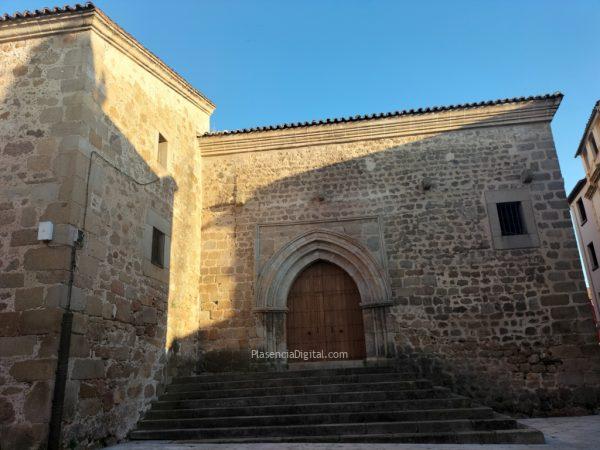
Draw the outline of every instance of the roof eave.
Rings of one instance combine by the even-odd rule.
[[[554,115],[562,100],[563,94],[559,92],[551,94],[523,97],[508,98],[486,101],[443,106],[439,106],[382,113],[371,114],[337,118],[331,118],[308,122],[299,122],[249,128],[227,131],[218,131],[208,132],[203,135],[207,137],[222,136],[228,136],[251,133],[274,131],[289,129],[319,126],[332,125],[343,123],[357,122],[393,118],[404,116],[412,116],[453,111],[458,110],[465,110],[507,104],[522,103],[545,100],[554,100],[554,110],[550,119],[554,117]]]
[[[600,99],[595,104],[588,120],[582,136],[574,156],[576,158],[581,154],[583,147],[585,143],[586,136],[587,136],[590,129],[596,118],[596,116],[600,109]]]
[[[581,191],[586,184],[587,183],[587,179],[585,178],[581,178],[575,185],[569,194],[568,193],[567,199],[569,204],[573,204],[572,203]]]
[[[420,110],[393,115],[389,114],[370,116],[350,121],[330,120],[326,122],[274,127],[266,129],[233,133],[213,133],[200,136],[199,141],[202,156],[216,156],[243,153],[296,148],[372,140],[387,139],[418,135],[433,135],[452,131],[500,126],[534,124],[547,124],[551,122],[561,102],[562,95],[553,95],[539,98],[501,103],[487,102],[461,109],[456,107]]]

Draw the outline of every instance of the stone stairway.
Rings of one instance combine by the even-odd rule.
[[[534,444],[545,443],[541,432],[527,427],[508,417],[497,414],[488,407],[476,405],[468,398],[454,394],[445,388],[434,385],[429,381],[391,367],[356,367],[347,368],[269,372],[208,374],[175,379],[164,394],[154,403],[129,437],[134,440],[190,440],[209,443],[292,442],[383,442],[426,443],[521,443]]]

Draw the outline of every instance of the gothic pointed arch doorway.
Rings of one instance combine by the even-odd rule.
[[[328,262],[343,270],[354,282],[359,292],[359,307],[362,311],[366,352],[366,360],[373,360],[394,356],[393,336],[388,331],[387,321],[392,304],[390,283],[385,269],[362,243],[345,234],[336,231],[324,229],[314,229],[298,235],[274,253],[262,266],[257,274],[255,294],[255,310],[258,320],[257,333],[263,340],[262,348],[267,352],[279,353],[289,351],[287,317],[289,313],[288,296],[294,283],[306,268],[318,261]]]
[[[365,338],[360,295],[357,285],[347,272],[338,266],[328,261],[318,260],[304,269],[293,283],[288,294],[287,335],[288,351],[320,352],[325,360],[349,359],[348,360],[364,359],[366,355]]]

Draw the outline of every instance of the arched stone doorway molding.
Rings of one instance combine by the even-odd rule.
[[[351,237],[331,230],[315,229],[297,236],[277,251],[263,266],[257,276],[255,295],[255,310],[260,316],[260,331],[267,351],[283,351],[287,349],[285,339],[285,314],[287,310],[287,298],[291,286],[300,273],[313,262],[321,260],[335,264],[345,270],[354,280],[360,293],[365,330],[365,340],[368,359],[392,356],[392,347],[388,330],[388,308],[392,303],[391,289],[388,276],[384,269],[364,245]]]

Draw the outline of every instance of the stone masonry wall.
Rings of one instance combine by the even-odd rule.
[[[1,59],[15,64],[2,66],[0,128],[2,138],[1,243],[0,364],[2,448],[34,448],[47,439],[60,322],[65,304],[70,252],[65,235],[69,224],[85,230],[84,247],[78,250],[71,308],[75,312],[63,426],[63,444],[82,448],[123,439],[167,379],[167,365],[190,365],[196,354],[195,335],[198,322],[198,280],[200,228],[200,163],[196,135],[208,130],[208,114],[91,30],[84,32],[0,44]],[[170,267],[159,269],[149,263],[147,231],[153,220],[161,223],[171,237]],[[48,244],[41,244],[35,239],[39,220],[51,220],[63,236]],[[168,139],[169,167],[163,168],[157,162],[158,132]],[[90,161],[89,192],[86,199]]]
[[[166,379],[167,357],[192,362],[196,355],[195,336],[198,317],[197,291],[200,250],[200,213],[199,155],[195,136],[208,128],[208,114],[173,92],[169,87],[96,35],[91,34],[91,55],[92,78],[86,90],[90,94],[83,102],[83,110],[89,114],[89,149],[99,152],[116,166],[144,185],[160,177],[158,182],[140,186],[97,158],[93,166],[86,225],[86,245],[79,258],[87,264],[78,273],[76,283],[85,298],[99,303],[95,311],[85,314],[84,346],[90,352],[73,361],[91,369],[82,375],[72,374],[68,389],[70,414],[66,416],[65,439],[91,443],[103,439],[123,438],[134,425]],[[150,264],[142,248],[151,244],[144,238],[144,226],[149,223],[149,215],[158,216],[170,229],[170,268],[161,270]],[[166,171],[157,162],[158,132],[168,140],[169,163]],[[84,187],[82,178],[75,190],[81,192]]]
[[[199,139],[203,155],[203,226],[201,284],[201,350],[209,354],[225,348],[243,352],[266,345],[258,317],[253,313],[255,281],[255,245],[258,224],[280,224],[281,238],[290,239],[304,231],[304,222],[326,222],[343,230],[344,224],[335,220],[376,215],[380,219],[394,304],[386,312],[397,355],[402,364],[415,363],[429,375],[502,410],[529,414],[573,411],[572,407],[592,408],[598,401],[600,359],[558,162],[548,121],[518,125],[475,128],[429,134],[302,147],[296,145],[291,130],[260,132],[254,151],[236,153],[236,137],[214,136]],[[494,250],[483,192],[506,189],[527,189],[531,201],[540,243],[539,247],[508,250]],[[258,151],[263,143],[273,149],[278,138],[292,148]],[[533,171],[533,182],[524,185],[520,176],[526,167]],[[421,181],[427,178],[433,182],[430,190],[421,189]],[[210,155],[215,146],[232,154]],[[346,125],[320,126],[326,139],[328,129]],[[246,145],[244,133],[239,137],[240,147]]]
[[[57,347],[70,259],[70,248],[64,245],[65,224],[69,223],[71,192],[65,188],[68,175],[60,155],[72,147],[71,135],[77,134],[78,110],[76,104],[82,87],[78,79],[85,70],[82,54],[88,46],[87,36],[70,34],[41,39],[0,43],[0,330],[0,447],[26,449],[46,440],[55,372]],[[48,219],[55,223],[57,234],[63,234],[53,245],[37,242],[37,223]]]

